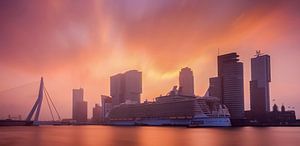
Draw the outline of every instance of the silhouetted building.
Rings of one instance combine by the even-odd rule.
[[[101,109],[102,107],[101,115],[101,119],[105,119],[107,117],[113,106],[112,103],[112,98],[108,96],[102,95],[101,96]]]
[[[212,77],[214,78],[210,78],[209,81],[209,95],[213,97],[217,97],[221,98],[222,96],[222,81],[221,77]]]
[[[83,101],[84,91],[81,87],[80,89],[73,89],[73,100],[72,115],[72,119],[77,121],[78,122],[86,122],[87,120],[87,102]]]
[[[285,112],[285,106],[283,104],[281,107],[281,112]]]
[[[118,105],[125,102],[124,91],[125,90],[124,85],[125,87],[124,82],[125,82],[123,74],[116,74],[118,75],[111,76],[110,79],[110,94],[112,98],[112,104],[114,105]]]
[[[125,88],[124,93],[125,97],[125,101],[128,100],[135,103],[140,103],[140,98],[142,91],[142,73],[136,70],[132,70],[125,73],[124,72],[125,84]]]
[[[95,104],[95,107],[93,109],[93,114],[92,121],[95,122],[100,122],[101,118],[101,106],[100,108],[99,104]]]
[[[72,111],[72,119],[76,119],[77,112],[76,112],[78,108],[77,109],[76,103],[82,102],[83,100],[83,98],[84,92],[82,88],[78,89],[73,89],[73,102],[72,106],[73,104]]]
[[[296,116],[295,111],[289,110],[291,111],[286,111],[284,105],[281,106],[281,111],[278,110],[278,106],[275,104],[274,103],[273,110],[272,112],[268,112],[267,117],[270,120],[268,121],[277,122],[292,122],[296,121]]]
[[[222,103],[226,105],[229,109],[231,116],[232,119],[240,119],[244,118],[244,99],[243,68],[243,63],[239,61],[237,53],[229,53],[231,54],[227,54],[219,56],[218,57],[218,77],[212,78],[210,80],[210,87],[209,91],[211,96],[219,97]]]
[[[296,115],[295,111],[291,110],[286,110],[284,105],[281,106],[281,110],[279,110],[279,108],[275,103],[273,106],[273,110],[268,112],[266,112],[264,113],[264,117],[260,117],[258,118],[256,114],[251,111],[246,111],[246,117],[248,121],[252,121],[252,125],[254,123],[260,125],[258,124],[265,125],[263,124],[272,125],[287,125],[291,123],[295,123],[296,121]]]
[[[87,122],[87,112],[88,106],[86,101],[81,102],[77,103],[78,110],[77,113],[78,114],[76,119],[74,119],[78,122]]]
[[[193,73],[191,69],[187,67],[186,67],[182,69],[181,70],[179,76],[179,87],[181,91],[180,90],[181,94],[181,95],[188,96],[194,96],[194,78]]]
[[[122,103],[125,103],[126,100],[136,103],[140,103],[140,96],[142,92],[142,73],[136,70],[133,70],[126,72],[123,74],[118,74],[110,77],[110,94],[112,98],[112,101],[113,105],[118,105]]]
[[[279,112],[278,107],[275,103],[273,106],[273,112]]]
[[[251,71],[250,92],[250,96],[251,112],[258,118],[264,118],[266,113],[270,111],[270,101],[269,84],[271,81],[270,61],[270,57],[269,55],[265,55],[261,56],[258,51],[258,53],[256,57],[251,59]]]

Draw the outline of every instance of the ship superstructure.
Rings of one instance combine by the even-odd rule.
[[[146,102],[139,104],[122,104],[114,107],[110,112],[107,118],[108,120],[108,124],[115,125],[140,125],[161,126],[165,125],[174,126],[181,126],[204,127],[224,127],[231,126],[230,119],[230,115],[226,106],[220,104],[220,100],[215,97],[203,96],[205,97],[189,96],[185,96],[180,94],[180,90],[177,90],[177,87],[174,87],[172,91],[165,96],[157,97],[155,101],[151,102]]]

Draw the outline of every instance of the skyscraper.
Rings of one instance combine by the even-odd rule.
[[[126,71],[128,72],[124,73],[124,81],[125,87],[124,85],[125,90],[124,91],[124,95],[125,101],[127,100],[134,103],[140,103],[140,96],[142,92],[142,73],[136,70],[132,70],[130,71]]]
[[[243,63],[239,61],[237,53],[229,53],[231,54],[227,54],[219,56],[218,57],[218,76],[221,77],[222,81],[222,88],[223,92],[222,97],[222,102],[228,107],[231,114],[232,119],[239,119],[244,118],[244,90],[243,67]]]
[[[100,108],[99,104],[95,104],[95,107],[93,109],[93,114],[92,121],[95,122],[100,122],[102,110],[101,112],[101,106]]]
[[[86,101],[81,101],[83,102],[78,102],[77,105],[78,108],[77,113],[77,118],[75,120],[78,122],[87,122],[88,117],[87,119],[88,106]]]
[[[222,103],[223,104],[227,106],[230,112],[232,120],[233,119],[240,119],[244,118],[244,94],[243,73],[243,63],[239,61],[237,53],[229,53],[231,54],[227,54],[219,56],[218,57],[218,77],[212,78],[210,80],[210,95],[213,96],[219,97]]]
[[[112,104],[114,105],[118,105],[125,102],[124,91],[125,90],[124,87],[125,86],[124,83],[125,82],[124,79],[124,75],[122,74],[116,74],[118,75],[111,76],[110,79],[110,95],[112,98]]]
[[[214,78],[210,78],[209,81],[209,95],[213,97],[219,97],[221,99],[223,93],[222,90],[222,81],[221,77],[212,77]]]
[[[140,95],[142,92],[142,73],[136,70],[131,70],[122,74],[118,74],[110,77],[110,94],[112,98],[112,101],[113,105],[118,105],[127,101],[129,101],[133,103],[140,103]]]
[[[270,60],[270,56],[268,55],[262,55],[258,52],[256,57],[251,59],[251,71],[250,92],[250,99],[251,111],[253,115],[257,118],[263,118],[264,114],[270,111],[270,101],[269,84],[271,81]]]
[[[84,92],[83,88],[79,88],[81,89],[73,89],[73,98],[72,115],[72,119],[77,121],[78,122],[86,122],[87,120],[87,102],[83,101]]]
[[[181,94],[187,96],[194,96],[194,78],[193,73],[191,69],[187,67],[183,68],[182,68],[179,75],[179,87],[181,90]]]
[[[82,88],[78,89],[73,89],[73,97],[72,112],[72,119],[75,119],[73,120],[77,119],[77,115],[79,114],[77,114],[78,108],[77,103],[79,103],[83,101],[83,96],[84,92]]]
[[[102,95],[101,96],[101,105],[102,109],[101,116],[102,119],[106,119],[105,118],[108,114],[112,108],[112,98],[108,96]]]

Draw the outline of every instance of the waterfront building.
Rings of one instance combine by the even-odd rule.
[[[294,110],[286,110],[286,109],[284,105],[281,106],[281,111],[279,108],[276,104],[274,104],[272,109],[274,110],[266,112],[265,112],[263,118],[257,116],[254,112],[250,111],[246,111],[245,114],[248,121],[250,121],[255,124],[259,124],[278,125],[276,124],[282,125],[286,125],[297,122],[296,121],[296,114]]]
[[[209,96],[215,97],[219,97],[221,100],[222,94],[222,81],[220,77],[212,77],[214,78],[210,78],[209,81],[209,91],[208,89],[209,93]]]
[[[93,109],[93,114],[92,121],[95,122],[100,122],[101,118],[101,111],[102,113],[101,108],[99,105],[100,104],[95,104],[95,107]]]
[[[273,110],[272,112],[268,112],[267,116],[270,121],[277,122],[275,121],[280,122],[292,122],[296,121],[296,115],[295,111],[291,110],[286,110],[284,105],[281,106],[281,111],[278,110],[278,107],[275,103],[273,106]]]
[[[181,70],[179,76],[179,87],[181,91],[181,95],[188,96],[194,96],[194,78],[193,73],[191,69],[187,67],[186,67],[182,69]]]
[[[121,73],[110,77],[110,94],[112,98],[112,102],[113,106],[121,104],[127,102],[125,101],[129,101],[135,103],[140,103],[140,98],[142,91],[142,73],[136,70],[131,70],[121,74]]]
[[[116,74],[118,75],[111,76],[110,79],[110,95],[112,98],[112,104],[114,105],[118,105],[125,102],[124,93],[124,78],[123,74]]]
[[[84,92],[83,88],[79,88],[81,89],[73,89],[73,97],[72,114],[72,119],[78,122],[86,122],[87,120],[87,102],[85,101],[83,101]]]
[[[101,119],[105,119],[111,110],[113,106],[112,102],[112,98],[108,96],[104,95],[101,95],[101,109],[102,107],[101,114]]]
[[[77,103],[78,110],[77,111],[77,118],[75,120],[78,122],[87,122],[88,118],[86,117],[88,117],[87,112],[88,114],[88,103],[86,101],[82,101],[82,102]]]
[[[210,80],[210,95],[213,96],[220,98],[222,104],[226,105],[228,108],[230,112],[232,120],[233,119],[243,119],[244,117],[244,86],[243,67],[243,63],[239,61],[238,57],[240,56],[236,53],[229,53],[231,54],[227,54],[219,56],[218,57],[218,77],[212,78]]]
[[[125,101],[127,100],[134,103],[140,103],[142,90],[142,73],[136,70],[132,70],[130,71],[126,71],[128,72],[124,73],[124,81],[125,81],[124,85],[125,90],[124,91],[124,95]]]
[[[82,88],[78,89],[73,89],[73,97],[72,112],[72,119],[76,119],[77,114],[76,110],[77,112],[78,106],[77,108],[76,104],[83,101],[83,98],[84,92]]]
[[[264,118],[266,113],[270,111],[270,99],[269,84],[271,81],[270,57],[269,55],[261,55],[258,51],[256,57],[251,59],[251,71],[250,92],[250,99],[251,111],[254,116],[255,114],[257,118]]]

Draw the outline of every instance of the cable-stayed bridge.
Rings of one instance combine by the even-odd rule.
[[[20,118],[17,120],[9,118],[4,120],[0,120],[0,126],[14,126],[39,125],[40,123],[39,119],[43,100],[46,100],[46,102],[52,118],[53,124],[58,124],[61,122],[61,118],[59,113],[53,102],[52,98],[51,98],[49,93],[45,87],[43,77],[41,77],[38,93],[36,100],[32,108],[27,116],[25,120],[23,120]],[[16,88],[12,88],[7,90],[3,91],[5,92],[9,92],[11,90],[15,89]],[[24,85],[23,85],[19,87],[26,86]]]

